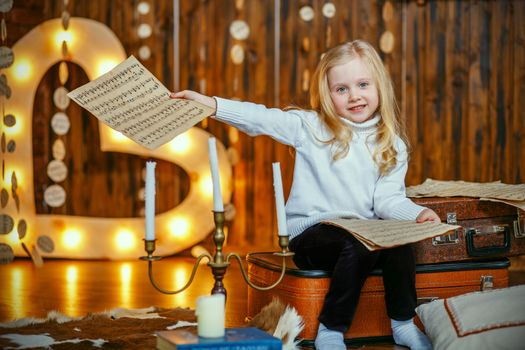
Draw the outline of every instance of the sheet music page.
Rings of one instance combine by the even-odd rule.
[[[68,96],[78,104],[113,129],[118,131],[148,149],[154,149],[162,145],[190,128],[200,121],[214,112],[212,108],[194,101],[169,98],[169,90],[132,55],[110,71],[96,79],[70,92]]]
[[[515,207],[525,211],[525,201],[519,201],[503,200],[492,198],[480,198],[480,200],[483,200],[497,202],[501,202]]]
[[[423,184],[408,187],[406,191],[408,197],[450,197],[459,196],[481,198],[485,200],[498,199],[508,204],[521,208],[525,207],[525,184],[504,184],[499,181],[495,182],[481,183],[461,181],[440,181],[431,179],[427,179]]]
[[[374,220],[352,219],[345,219],[341,218],[324,221],[326,223],[338,226],[346,230],[352,234],[366,246],[369,250],[373,250],[392,247],[420,241],[429,238],[444,234],[452,230],[460,228],[461,226],[439,223],[428,222],[418,223],[412,220]]]

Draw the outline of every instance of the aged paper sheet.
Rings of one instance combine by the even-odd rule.
[[[460,228],[461,226],[430,222],[418,223],[412,220],[374,220],[352,219],[343,219],[341,218],[324,221],[326,223],[341,227],[353,235],[370,250],[383,249],[415,242],[447,233],[452,230]]]
[[[525,184],[506,184],[499,182],[480,183],[461,181],[443,181],[427,179],[422,184],[408,187],[406,191],[408,197],[450,197],[459,196],[480,198],[480,200],[499,201],[525,210]]]
[[[68,96],[103,122],[146,148],[151,149],[157,148],[187,130],[200,121],[214,112],[212,108],[193,101],[169,98],[169,90],[133,56],[130,57],[102,76],[70,92]]]

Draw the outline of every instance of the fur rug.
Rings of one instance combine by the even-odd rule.
[[[85,317],[77,318],[69,317],[55,311],[49,312],[46,319],[26,318],[0,324],[0,349],[52,349],[56,350],[71,349],[79,350],[90,349],[154,349],[156,344],[155,331],[184,327],[196,331],[196,318],[193,310],[180,308],[174,309],[159,309],[151,307],[142,309],[115,309],[101,313],[90,314]],[[291,350],[298,349],[296,337],[302,329],[302,319],[293,308],[284,305],[278,300],[274,300],[249,322],[245,326],[258,327],[283,340],[283,350]]]
[[[271,303],[262,308],[262,310],[247,323],[247,326],[259,328],[282,340],[283,344],[283,350],[294,350],[299,349],[298,344],[301,340],[297,337],[304,327],[303,321],[301,317],[293,307],[283,304],[279,299],[274,298]]]

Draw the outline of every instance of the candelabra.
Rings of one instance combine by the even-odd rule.
[[[160,287],[155,281],[153,275],[153,262],[161,259],[162,257],[153,255],[155,248],[155,240],[145,240],[145,248],[147,255],[140,258],[140,259],[148,261],[148,274],[151,284],[160,292],[166,294],[176,294],[181,292],[188,288],[191,284],[202,259],[207,258],[208,262],[207,264],[211,269],[215,280],[214,285],[211,291],[212,294],[221,293],[227,295],[226,290],[222,281],[232,258],[238,261],[244,279],[249,286],[258,290],[268,290],[273,288],[281,282],[285,274],[286,268],[286,257],[295,254],[287,249],[289,241],[288,236],[279,236],[279,245],[282,251],[273,253],[282,257],[282,264],[281,273],[278,279],[272,284],[268,286],[257,286],[250,280],[243,265],[241,257],[236,253],[230,253],[225,256],[222,249],[225,238],[223,229],[224,223],[224,211],[213,211],[215,226],[213,237],[213,241],[215,246],[215,253],[213,257],[207,253],[202,254],[198,256],[189,279],[186,284],[179,289],[175,290],[167,290]]]

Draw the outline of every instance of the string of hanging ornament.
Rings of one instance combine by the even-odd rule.
[[[2,210],[2,214],[0,214],[0,235],[8,236],[15,228],[15,223],[16,219],[9,215],[3,213],[8,205],[14,205],[17,213],[20,213],[20,198],[18,194],[18,183],[16,170],[13,170],[11,174],[6,173],[6,169],[8,162],[9,156],[15,156],[16,150],[16,140],[11,136],[9,131],[15,129],[17,122],[17,117],[13,114],[6,114],[6,102],[11,98],[11,89],[3,70],[13,65],[15,59],[13,50],[7,46],[7,35],[6,14],[12,9],[13,1],[0,1],[0,10],[2,17],[0,24],[0,37],[1,41],[0,52],[0,103],[2,117],[1,124],[0,148],[1,150],[1,174],[2,184],[0,192],[0,206]],[[14,253],[12,247],[6,243],[0,243],[0,264],[9,264],[14,258]],[[19,241],[22,241],[26,234],[27,228],[26,220],[19,217],[16,226]]]
[[[65,138],[69,132],[71,125],[70,119],[67,113],[67,109],[70,103],[70,99],[67,95],[69,92],[65,85],[69,77],[69,72],[67,62],[69,59],[67,41],[63,40],[61,45],[62,51],[62,59],[59,64],[58,75],[60,85],[55,90],[53,94],[53,103],[57,110],[51,119],[51,126],[54,136],[52,148],[52,157],[47,166],[47,174],[49,178],[53,183],[44,190],[44,200],[47,205],[53,208],[58,208],[65,204],[67,195],[64,187],[60,184],[68,177],[68,169],[64,161],[66,155]],[[65,33],[67,33],[70,16],[67,10],[68,0],[63,0],[62,27]]]

